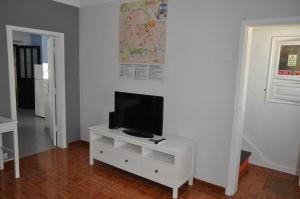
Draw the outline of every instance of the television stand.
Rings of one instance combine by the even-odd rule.
[[[194,169],[195,143],[191,140],[173,135],[164,134],[164,136],[168,141],[157,145],[148,139],[144,139],[127,135],[122,130],[124,129],[109,129],[107,124],[95,126],[89,128],[90,136],[90,165],[94,165],[94,160],[97,160],[145,178],[169,187],[173,189],[173,198],[176,199],[178,195],[178,188],[180,187],[188,181],[189,185],[193,185]],[[98,166],[97,169],[102,168]]]
[[[123,133],[137,137],[146,138],[152,138],[155,137],[151,134],[148,134],[141,131],[135,130],[126,129],[122,131],[125,132]]]

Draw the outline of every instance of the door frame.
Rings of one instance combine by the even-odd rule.
[[[8,62],[9,72],[9,79],[10,99],[11,115],[11,119],[17,120],[16,94],[15,91],[15,80],[16,80],[14,68],[14,62],[13,39],[13,31],[17,31],[24,32],[32,34],[45,35],[45,36],[54,37],[56,46],[55,51],[55,58],[56,68],[55,72],[56,82],[56,100],[57,106],[56,110],[57,118],[57,146],[60,148],[67,148],[66,129],[66,106],[65,83],[65,58],[64,33],[55,32],[29,28],[16,26],[6,25],[7,41]]]
[[[267,26],[293,25],[300,24],[300,19],[299,15],[294,17],[272,18],[267,19],[249,20],[243,21],[241,27],[239,49],[238,61],[236,83],[233,121],[230,153],[229,162],[227,182],[225,193],[229,196],[233,195],[237,192],[238,186],[240,156],[242,145],[242,140],[243,136],[246,107],[247,92],[248,80],[250,64],[250,56],[253,29],[258,27]]]

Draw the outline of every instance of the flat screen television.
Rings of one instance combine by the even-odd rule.
[[[163,108],[164,98],[160,96],[155,96],[138,94],[121,92],[115,92],[115,112],[118,122],[119,127],[125,128],[124,132],[128,134],[140,137],[153,137],[153,135],[157,135],[161,136],[163,129]]]

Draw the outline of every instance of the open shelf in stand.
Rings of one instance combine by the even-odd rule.
[[[156,161],[170,166],[174,166],[175,164],[175,156],[173,155],[162,152],[155,150],[151,150],[146,154],[145,153],[144,158]]]
[[[103,136],[100,137],[94,140],[94,142],[100,145],[104,145],[112,148],[114,147],[114,139],[109,137]]]
[[[134,144],[128,143],[124,143],[118,147],[119,150],[123,152],[131,153],[132,154],[141,155],[142,153],[142,147]]]

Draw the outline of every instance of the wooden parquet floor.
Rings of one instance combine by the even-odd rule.
[[[15,181],[13,167],[13,162],[6,163],[4,171],[0,171],[0,199],[7,199],[16,198],[23,199],[41,199],[46,198],[63,199],[67,198],[74,199],[140,199],[164,199],[171,198],[173,191],[169,188],[104,164],[96,161],[94,166],[89,166],[88,155],[88,144],[81,142],[77,142],[70,145],[68,149],[64,150],[60,149],[55,149],[35,155],[21,159],[20,163],[21,173],[21,178]],[[297,186],[297,177],[251,165],[248,172],[240,180],[238,193],[232,198],[237,199],[283,199],[287,198],[300,199],[300,190]],[[196,180],[191,187],[186,184],[179,189],[179,198],[184,199],[223,199],[227,198],[224,194],[224,189]]]

